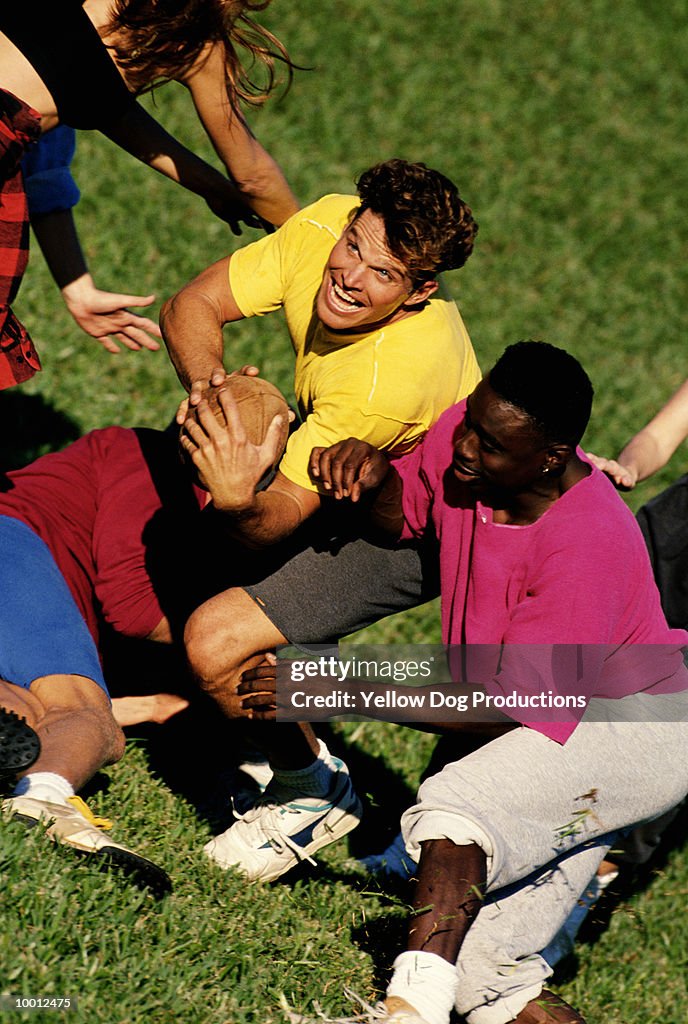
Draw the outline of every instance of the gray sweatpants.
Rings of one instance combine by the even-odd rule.
[[[462,946],[457,963],[459,981],[456,1008],[472,1024],[503,1024],[514,1019],[530,999],[536,998],[552,969],[538,953],[550,942],[568,916],[599,863],[620,832],[637,823],[656,818],[678,803],[688,791],[688,694],[654,698],[641,694],[625,699],[626,721],[616,721],[619,702],[596,702],[595,712],[587,715],[564,746],[525,726],[494,740],[422,783],[416,803],[401,819],[409,854],[418,859],[423,840],[447,838],[458,844],[477,843],[487,854],[487,897]]]

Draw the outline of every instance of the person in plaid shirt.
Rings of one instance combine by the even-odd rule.
[[[38,136],[62,123],[78,129],[97,129],[141,161],[205,199],[211,210],[240,234],[239,222],[256,227],[280,224],[299,208],[279,167],[250,132],[239,104],[261,102],[273,90],[273,60],[280,60],[293,70],[287,54],[277,39],[246,16],[253,6],[246,0],[228,6],[215,0],[203,0],[199,3],[180,5],[174,16],[159,10],[155,1],[131,4],[129,0],[48,4],[27,0],[0,5],[0,221],[0,389],[27,380],[41,365],[28,334],[10,310],[27,263],[28,216],[20,163],[24,151]],[[185,148],[136,102],[137,95],[171,79],[186,85],[198,114],[226,170],[225,175]],[[124,342],[138,331],[138,346],[150,321],[117,307],[110,331],[95,323],[96,335],[108,349],[107,334]],[[80,293],[67,305],[89,323],[103,313],[103,295],[82,272]],[[257,86],[247,76],[235,52],[238,44],[266,67],[266,84]],[[65,240],[56,249],[63,263],[68,263]]]

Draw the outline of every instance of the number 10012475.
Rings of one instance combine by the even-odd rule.
[[[19,996],[4,994],[0,994],[0,1010],[7,1011],[15,1010],[16,1011],[47,1010],[67,1011],[76,1009],[76,1000],[70,997],[42,996]]]

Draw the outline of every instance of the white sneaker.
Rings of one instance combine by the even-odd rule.
[[[100,855],[110,864],[129,876],[135,884],[151,890],[158,899],[171,891],[172,885],[166,872],[152,862],[115,842],[101,830],[112,828],[111,822],[106,819],[94,816],[84,801],[77,796],[70,797],[66,803],[61,803],[24,796],[15,796],[2,801],[3,812],[30,828],[43,824],[48,837],[59,844],[68,846],[82,854]]]
[[[417,869],[417,864],[407,853],[402,835],[399,832],[395,838],[381,854],[365,856],[357,862],[375,877],[392,877],[407,881],[415,876]]]
[[[336,758],[332,758],[335,771],[331,790],[327,797],[321,798],[307,796],[282,799],[276,786],[270,785],[252,808],[227,830],[206,844],[203,851],[222,868],[234,868],[253,881],[272,882],[305,859],[314,864],[312,854],[346,834],[360,823],[362,809],[345,766]]]

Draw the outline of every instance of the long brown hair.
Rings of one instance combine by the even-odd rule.
[[[273,34],[253,20],[251,15],[268,7],[271,0],[115,0],[113,16],[105,31],[108,36],[114,36],[118,63],[124,72],[130,85],[137,94],[146,92],[167,81],[177,79],[193,67],[209,43],[222,43],[225,53],[225,76],[228,99],[235,110],[240,99],[255,106],[263,103],[276,86],[276,61],[286,65],[289,85],[292,79],[294,67],[284,46]],[[236,50],[242,50],[250,54],[248,69],[244,66]],[[264,81],[254,81],[250,74],[257,65]]]

